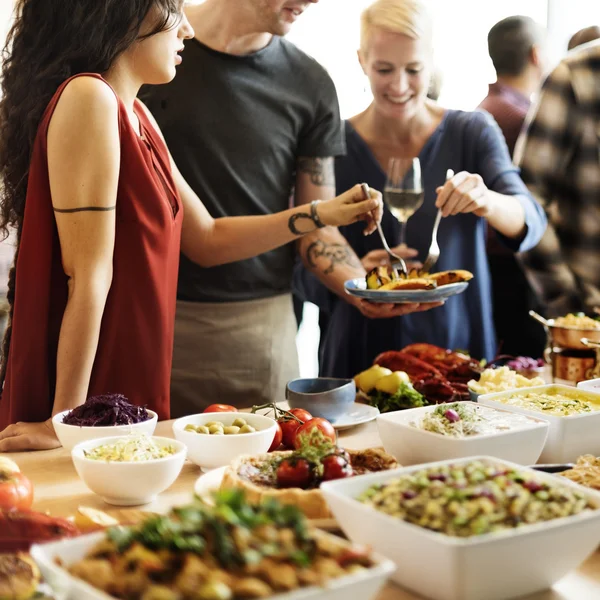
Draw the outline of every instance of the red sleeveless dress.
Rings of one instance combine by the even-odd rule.
[[[135,113],[139,118],[142,136],[130,124],[124,104],[119,99],[119,118],[121,157],[116,206],[116,229],[112,283],[102,319],[99,341],[87,395],[122,393],[133,403],[157,411],[160,420],[169,418],[169,388],[172,358],[177,280],[183,212],[181,201],[173,181],[166,146],[136,101]],[[39,422],[51,417],[55,388],[58,338],[67,299],[67,278],[62,268],[60,247],[50,191],[47,155],[47,133],[49,122],[67,80],[59,88],[46,109],[38,130],[31,159],[24,219],[17,265],[12,337],[9,351],[6,380],[0,401],[0,429],[18,421]],[[102,79],[99,74],[84,74]]]

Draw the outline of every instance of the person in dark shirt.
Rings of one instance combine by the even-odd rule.
[[[488,50],[497,75],[496,83],[490,84],[488,94],[478,107],[490,113],[498,124],[506,140],[511,156],[531,103],[530,98],[538,89],[546,68],[545,47],[545,30],[530,18],[522,16],[511,16],[500,21],[491,28],[488,35]],[[498,241],[494,231],[488,228],[487,251],[490,267],[495,328],[498,336],[500,351],[505,354],[540,357],[543,353],[546,337],[542,326],[527,315],[530,309],[540,310],[536,297],[527,280],[517,257]]]
[[[284,38],[303,11],[319,0],[208,0],[202,4],[185,9],[196,35],[186,42],[178,77],[170,84],[143,89],[141,96],[160,126],[178,168],[213,216],[266,215],[288,208],[290,204],[303,205],[335,196],[333,157],[346,152],[334,83],[322,66]],[[181,256],[171,389],[171,414],[175,417],[200,411],[209,404],[220,402],[242,407],[284,398],[285,384],[299,374],[295,340],[297,326],[292,306],[291,281],[296,249],[290,244],[248,260],[206,269]],[[307,266],[340,295],[344,295],[343,281],[366,274],[355,254],[335,227],[321,228],[298,248]],[[352,298],[358,308],[374,314],[415,310],[410,306],[368,306]]]
[[[497,81],[489,86],[489,93],[477,108],[485,110],[493,116],[503,133],[512,157],[515,144],[530,106],[532,94],[538,90],[546,70],[545,45],[545,30],[529,17],[519,16],[510,16],[495,24],[488,33],[488,51],[496,72]]]

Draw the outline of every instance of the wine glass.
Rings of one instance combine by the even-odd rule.
[[[387,176],[383,194],[385,204],[400,224],[400,244],[406,244],[406,225],[408,220],[423,203],[424,199],[424,193],[422,183],[420,162],[418,158],[391,158],[389,162]]]

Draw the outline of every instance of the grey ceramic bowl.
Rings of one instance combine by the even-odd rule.
[[[356,387],[353,379],[327,378],[299,378],[289,382],[286,387],[286,398],[291,408],[303,408],[316,417],[324,418],[333,422],[348,412],[355,401]]]

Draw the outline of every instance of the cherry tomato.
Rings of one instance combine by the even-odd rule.
[[[304,436],[309,434],[315,428],[319,429],[325,437],[329,438],[334,443],[336,443],[336,433],[331,423],[325,419],[321,418],[313,418],[302,425],[295,431],[294,446],[295,448],[299,448],[302,443],[301,438]]]
[[[281,426],[279,422],[276,422],[276,430],[274,438],[272,443],[268,451],[270,452],[276,450],[281,445],[282,441],[282,435],[283,435]]]
[[[313,478],[313,473],[309,461],[303,458],[290,458],[282,461],[278,467],[276,474],[279,487],[296,487],[305,488],[309,486]]]
[[[323,458],[321,462],[324,468],[322,477],[324,481],[350,477],[353,475],[353,470],[349,462],[340,456],[335,454],[331,454]]]
[[[224,404],[212,404],[206,408],[203,412],[205,413],[224,412],[238,412],[237,408],[233,406]]]
[[[0,509],[10,510],[14,509],[21,510],[25,510],[30,508],[33,502],[33,488],[29,479],[22,472],[8,471],[0,471]]]
[[[304,423],[312,419],[313,417],[309,412],[304,409],[298,408],[293,408],[295,409],[291,409],[287,412],[289,412],[299,419]]]
[[[299,422],[294,419],[279,419],[278,422],[280,425],[282,432],[282,442],[285,447],[289,449],[294,449],[294,441],[296,432],[301,425]]]

